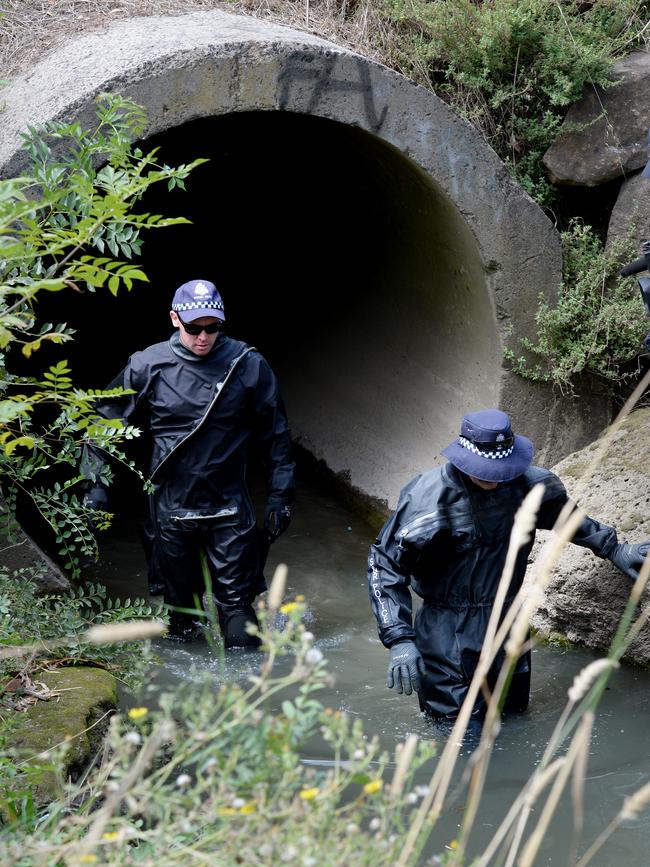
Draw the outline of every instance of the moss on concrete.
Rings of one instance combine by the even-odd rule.
[[[66,744],[67,748],[60,771],[63,779],[76,778],[85,768],[100,745],[108,723],[108,718],[95,725],[106,713],[117,707],[117,680],[105,670],[92,667],[74,666],[41,673],[34,677],[52,690],[60,691],[60,695],[48,701],[38,701],[25,712],[14,716],[15,729],[10,736],[10,747],[24,760],[40,756],[60,744]],[[31,775],[35,788],[35,798],[39,804],[48,804],[59,792],[58,775],[53,771],[43,769]]]

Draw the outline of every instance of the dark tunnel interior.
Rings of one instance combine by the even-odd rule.
[[[253,112],[198,119],[155,135],[140,144],[144,151],[159,148],[159,162],[175,166],[203,156],[210,161],[192,172],[185,191],[160,185],[149,190],[138,207],[144,212],[187,217],[192,223],[146,232],[140,261],[150,281],[114,298],[106,291],[56,293],[38,304],[41,319],[67,323],[77,330],[75,341],[50,353],[51,359],[67,358],[81,387],[104,388],[119,372],[131,353],[170,336],[169,306],[176,286],[194,277],[212,280],[223,294],[229,335],[256,345],[278,373],[296,441],[365,494],[387,500],[411,474],[411,466],[425,466],[454,433],[460,405],[457,383],[464,381],[479,401],[493,390],[500,353],[493,312],[475,242],[455,208],[420,169],[395,148],[359,128],[308,115],[279,112]],[[114,510],[130,507],[133,482],[118,486]]]
[[[106,291],[78,294],[70,291],[41,307],[41,316],[63,317],[78,333],[66,351],[81,385],[98,388],[110,381],[131,352],[168,337],[171,328],[168,311],[175,287],[192,278],[212,279],[224,297],[229,335],[254,344],[275,366],[307,349],[314,334],[351,317],[354,306],[367,303],[362,293],[349,290],[367,285],[370,271],[381,270],[401,227],[384,185],[376,184],[377,162],[384,147],[377,143],[373,161],[368,159],[369,135],[346,127],[344,151],[341,140],[341,126],[330,121],[284,113],[243,113],[197,120],[148,139],[138,145],[148,151],[159,147],[159,162],[175,166],[203,156],[210,162],[195,169],[188,179],[186,192],[161,185],[149,189],[138,209],[151,213],[186,217],[192,223],[143,232],[142,264],[150,281],[114,298]]]

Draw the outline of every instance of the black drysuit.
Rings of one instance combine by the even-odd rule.
[[[176,332],[169,341],[156,344],[131,356],[124,370],[111,385],[134,390],[123,398],[105,400],[99,408],[104,417],[119,417],[129,424],[140,424],[152,438],[150,477],[155,489],[150,498],[150,519],[154,534],[153,550],[155,565],[163,581],[165,601],[175,607],[194,607],[195,594],[200,599],[205,589],[199,556],[201,547],[206,553],[220,615],[249,609],[256,595],[266,589],[263,574],[268,545],[258,529],[246,477],[251,452],[262,459],[267,491],[267,510],[284,508],[293,500],[294,484],[287,419],[274,372],[257,350],[222,334],[207,357],[195,356],[183,347]]]
[[[421,708],[436,717],[455,718],[463,703],[479,657],[505,561],[515,514],[530,489],[540,482],[546,487],[536,523],[538,529],[551,529],[568,499],[563,483],[552,472],[536,467],[488,492],[472,484],[468,477],[449,464],[416,477],[402,490],[396,510],[371,547],[369,559],[369,591],[381,641],[387,647],[406,639],[414,640],[426,666],[419,694]],[[572,541],[605,558],[617,542],[616,530],[585,516]],[[508,696],[507,710],[524,710],[528,703],[530,679],[530,654],[520,658]],[[519,551],[505,606],[506,611],[522,584],[534,538]],[[412,602],[409,586],[424,600],[412,626]],[[504,656],[502,650],[487,680],[492,688]],[[486,707],[481,697],[473,712],[480,718]]]

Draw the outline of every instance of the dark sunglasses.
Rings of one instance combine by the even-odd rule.
[[[190,323],[185,323],[179,316],[179,320],[183,328],[189,335],[198,336],[203,330],[208,334],[214,334],[221,330],[222,326],[222,322],[217,321],[207,325],[201,325]]]
[[[482,441],[470,440],[478,449],[485,451],[501,451],[510,448],[514,443],[514,436],[506,437],[498,442],[492,441]]]

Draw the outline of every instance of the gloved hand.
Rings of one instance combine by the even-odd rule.
[[[618,543],[613,549],[608,558],[616,567],[634,581],[638,577],[639,571],[650,549],[650,542],[646,542],[637,544]]]
[[[102,485],[96,485],[88,489],[83,498],[82,504],[86,508],[94,511],[96,510],[107,511],[108,501],[108,493]]]
[[[264,528],[266,532],[269,543],[273,543],[289,526],[291,519],[291,512],[287,505],[282,507],[275,507],[267,508],[264,523]]]
[[[389,650],[390,655],[389,660],[387,679],[387,687],[392,689],[395,684],[399,694],[411,695],[414,688],[417,693],[420,686],[420,675],[424,674],[425,669],[422,657],[415,644],[411,639],[395,643]]]

